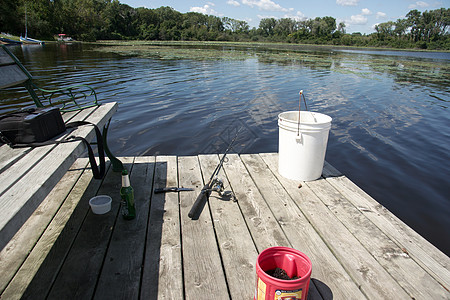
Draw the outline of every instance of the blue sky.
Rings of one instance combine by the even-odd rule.
[[[226,17],[246,21],[252,27],[258,27],[261,18],[273,17],[277,19],[286,17],[300,20],[328,16],[336,17],[337,23],[345,22],[347,33],[359,32],[368,34],[374,32],[374,24],[397,20],[404,17],[410,10],[415,9],[421,11],[438,9],[442,7],[449,8],[450,0],[426,0],[422,1],[410,0],[213,0],[209,1],[197,0],[118,0],[122,3],[135,7],[157,8],[163,6],[169,6],[182,13],[193,11],[220,17]]]

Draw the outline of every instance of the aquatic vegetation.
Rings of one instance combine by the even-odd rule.
[[[111,46],[98,49],[101,51],[112,52],[122,55],[129,56],[137,56],[155,58],[165,60],[173,60],[184,59],[199,60],[222,59],[233,59],[243,60],[251,57],[249,54],[243,51],[230,51],[215,49],[180,48],[164,46],[146,45],[123,45],[119,46]]]
[[[286,44],[244,43],[222,42],[182,42],[178,41],[170,42],[109,41],[101,43],[101,47],[94,48],[97,51],[110,52],[125,56],[136,56],[164,60],[239,60],[256,59],[260,62],[264,63],[284,65],[295,65],[316,70],[328,70],[344,74],[350,74],[365,78],[376,79],[387,74],[394,77],[398,83],[426,82],[436,86],[450,85],[450,64],[438,61],[402,56],[381,55],[376,51],[372,54],[367,51],[363,53],[346,52],[341,49],[332,47]]]

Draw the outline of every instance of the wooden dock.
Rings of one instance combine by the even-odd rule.
[[[327,163],[321,179],[311,182],[299,182],[285,179],[277,173],[277,154],[257,154],[239,155],[233,154],[225,164],[220,176],[225,181],[225,190],[234,192],[236,201],[213,193],[198,220],[190,220],[188,213],[199,192],[219,161],[219,155],[136,157],[120,158],[131,173],[131,183],[134,188],[138,214],[136,219],[127,222],[121,217],[119,191],[121,183],[120,174],[109,171],[103,181],[93,179],[86,158],[79,159],[0,253],[0,290],[2,299],[140,299],[253,299],[255,291],[255,264],[259,251],[272,246],[287,246],[300,250],[310,257],[313,267],[308,299],[450,299],[450,259]],[[87,201],[96,194],[107,194],[113,198],[112,210],[104,215],[93,215]],[[171,186],[194,187],[195,191],[155,194],[152,189]]]

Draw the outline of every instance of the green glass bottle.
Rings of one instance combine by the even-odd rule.
[[[124,219],[130,220],[135,218],[136,214],[135,204],[134,197],[134,191],[130,184],[130,182],[128,172],[125,168],[122,172],[122,186],[120,190],[121,199],[122,207],[122,215]]]

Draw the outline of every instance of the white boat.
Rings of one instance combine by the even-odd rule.
[[[20,36],[20,41],[21,41],[25,44],[44,44],[44,41],[39,40],[35,39],[34,39],[27,37],[27,33],[25,36],[25,37]]]
[[[11,45],[16,45],[21,44],[23,43],[19,41],[6,38],[0,36],[0,44]]]
[[[30,39],[27,35],[27,10],[25,6],[25,26],[26,28],[25,33],[25,37],[20,36],[20,41],[21,41],[25,44],[44,44],[44,42],[43,41],[31,38]]]
[[[58,34],[58,36],[57,40],[61,42],[69,42],[74,41],[73,39],[65,34]]]

